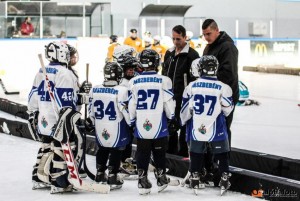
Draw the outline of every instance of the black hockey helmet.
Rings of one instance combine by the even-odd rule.
[[[159,54],[155,51],[151,49],[147,49],[143,50],[140,54],[140,62],[143,68],[156,68],[158,67],[160,63],[160,59]]]
[[[103,73],[104,71],[104,76],[105,80],[113,80],[119,82],[123,76],[123,70],[118,63],[114,62],[107,62],[104,67]]]
[[[125,72],[130,68],[133,68],[134,70],[140,65],[139,62],[136,57],[135,57],[131,55],[124,55],[120,56],[117,60],[118,64],[122,67],[124,74],[124,78],[129,79],[129,80],[134,77],[134,71],[133,73],[129,73]]]
[[[76,65],[79,60],[79,57],[77,49],[73,46],[69,44],[66,44],[68,47],[70,54],[70,60],[68,64],[68,66],[72,66]]]
[[[217,58],[215,56],[211,55],[205,55],[201,57],[199,61],[200,69],[200,73],[201,75],[212,76],[216,76],[219,64]]]
[[[116,35],[111,35],[110,38],[112,41],[113,42],[117,42],[118,38],[118,36]]]

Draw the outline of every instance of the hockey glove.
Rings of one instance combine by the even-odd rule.
[[[89,132],[93,132],[95,129],[95,125],[94,127],[93,122],[90,117],[86,119],[85,124],[85,129]]]
[[[92,83],[90,82],[84,81],[81,85],[80,89],[79,90],[80,93],[89,93],[92,87]]]
[[[177,132],[180,128],[180,126],[177,120],[176,119],[176,118],[173,119],[168,121],[168,128],[170,135],[176,133],[177,133]]]
[[[32,137],[35,141],[40,141],[40,138],[37,132],[38,118],[39,111],[36,111],[29,114],[28,122],[28,126],[30,133]]]
[[[89,104],[89,94],[85,93],[78,93],[77,96],[78,100],[77,101],[77,105]]]

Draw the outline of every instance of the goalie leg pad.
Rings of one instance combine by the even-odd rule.
[[[32,175],[32,180],[36,182],[41,182],[50,183],[49,176],[49,174],[47,174],[43,171],[40,170],[44,170],[44,167],[47,160],[51,153],[51,146],[49,142],[49,139],[43,139],[44,142],[41,145],[41,147],[38,152],[36,164],[34,165]]]
[[[70,184],[68,180],[68,173],[66,164],[60,143],[56,141],[54,141],[53,146],[53,153],[52,166],[50,170],[51,176],[51,184],[54,186],[64,188],[68,187]]]
[[[53,138],[62,143],[66,143],[69,138],[74,130],[74,129],[76,126],[75,122],[76,123],[77,122],[81,115],[80,113],[76,111],[71,108],[67,107],[68,108],[62,108],[59,114],[59,118],[57,123],[54,129],[53,136]]]

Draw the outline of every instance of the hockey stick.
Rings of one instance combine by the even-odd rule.
[[[5,94],[8,95],[16,95],[20,93],[19,91],[9,92],[7,91],[3,82],[1,78],[0,81],[0,83]]]
[[[89,72],[89,63],[87,63],[86,66],[86,81],[88,84]],[[85,121],[87,118],[87,104],[85,104]]]
[[[79,177],[79,172],[76,164],[74,158],[72,150],[68,138],[66,143],[61,143],[62,149],[69,173],[68,179],[75,189],[94,192],[103,193],[109,193],[110,189],[109,185],[98,184],[94,182],[83,180]],[[43,74],[45,78],[45,81],[52,105],[55,112],[56,118],[59,119],[58,116],[59,112],[56,103],[53,92],[51,88],[50,82],[46,73],[46,69],[41,54],[38,55],[42,69]]]

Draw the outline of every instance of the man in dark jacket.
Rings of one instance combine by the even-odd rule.
[[[191,64],[194,59],[199,58],[199,54],[192,48],[189,47],[189,44],[186,43],[186,31],[184,27],[180,25],[176,25],[172,30],[172,35],[174,47],[170,48],[166,53],[164,58],[164,62],[162,70],[162,74],[169,77],[172,81],[173,84],[174,98],[176,101],[175,115],[178,121],[180,118],[179,116],[180,114],[182,98],[182,95],[185,88],[190,82],[194,80],[190,75],[190,70]],[[179,146],[179,153],[178,150],[178,137],[177,132],[170,130],[170,134],[169,143],[168,153],[177,154],[183,156],[188,156],[188,152],[187,145],[185,139],[186,130],[185,126],[180,128]]]
[[[217,76],[218,80],[222,81],[223,83],[228,84],[231,88],[233,92],[233,101],[236,106],[239,99],[238,76],[238,51],[233,41],[229,35],[225,32],[219,30],[217,23],[212,19],[206,19],[202,26],[202,31],[205,38],[208,44],[204,50],[203,55],[214,55],[218,59],[219,65]],[[230,127],[232,122],[233,116],[233,112],[226,118],[226,122],[228,130],[229,142],[231,146],[231,132]]]
[[[217,23],[212,19],[206,19],[202,25],[202,29],[203,35],[208,44],[207,45],[204,50],[203,55],[211,55],[215,56],[218,60],[219,64],[217,75],[218,80],[222,81],[223,83],[227,84],[232,88],[233,96],[232,94],[234,105],[236,105],[239,99],[238,76],[238,51],[233,41],[229,35],[225,32],[219,30]],[[220,176],[217,170],[217,161],[213,162],[214,160],[209,148],[205,157],[205,167],[207,171],[205,178],[205,180],[220,181]],[[233,118],[234,109],[230,115],[226,117],[227,131],[228,133],[229,145],[231,149],[231,132],[230,128]]]

